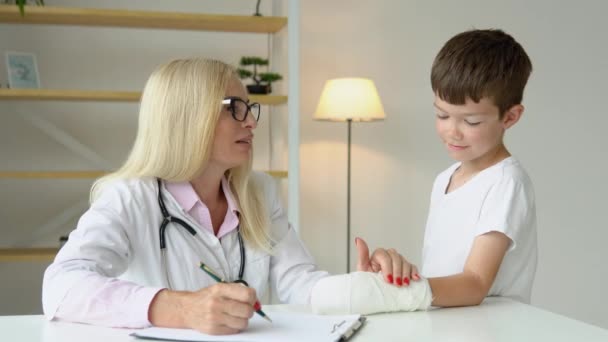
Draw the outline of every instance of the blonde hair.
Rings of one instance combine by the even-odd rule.
[[[146,84],[141,98],[137,136],[128,158],[118,170],[99,179],[92,186],[90,198],[91,203],[99,196],[103,187],[112,180],[156,177],[169,181],[189,181],[195,178],[200,171],[206,167],[210,157],[215,136],[215,130],[222,107],[222,101],[229,83],[237,74],[234,68],[220,61],[199,58],[176,60],[160,66],[153,72]],[[250,158],[246,164],[227,171],[225,175],[235,196],[241,212],[240,221],[240,230],[245,242],[252,246],[267,251],[271,251],[271,240],[268,230],[270,220],[264,204],[264,196],[260,187],[250,175],[252,162]]]

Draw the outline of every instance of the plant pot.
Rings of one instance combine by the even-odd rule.
[[[269,94],[271,91],[271,86],[268,84],[256,84],[252,85],[247,85],[247,89],[249,94]]]

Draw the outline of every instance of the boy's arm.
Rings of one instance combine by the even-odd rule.
[[[506,235],[500,232],[492,231],[476,237],[466,262],[462,273],[444,277],[432,278],[428,279],[434,297],[432,305],[441,307],[464,306],[476,305],[480,304],[487,295],[493,283],[503,259],[510,245],[511,241]]]

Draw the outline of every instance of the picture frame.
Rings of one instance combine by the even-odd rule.
[[[10,51],[6,53],[6,65],[8,74],[9,88],[40,88],[40,83],[36,57],[33,53],[19,52]]]

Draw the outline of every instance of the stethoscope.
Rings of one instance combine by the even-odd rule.
[[[161,179],[157,177],[158,191],[158,201],[163,220],[159,228],[159,236],[161,255],[161,267],[163,268],[165,276],[170,288],[173,289],[168,272],[166,258],[166,243],[165,232],[167,227],[170,222],[173,222],[185,229],[194,237],[195,237],[197,233],[195,229],[182,219],[173,216],[168,212],[161,194]],[[240,223],[237,227],[237,235],[240,253],[240,264],[238,278],[234,283],[240,283],[246,286],[249,284],[243,279],[245,263],[245,251],[240,229]]]

